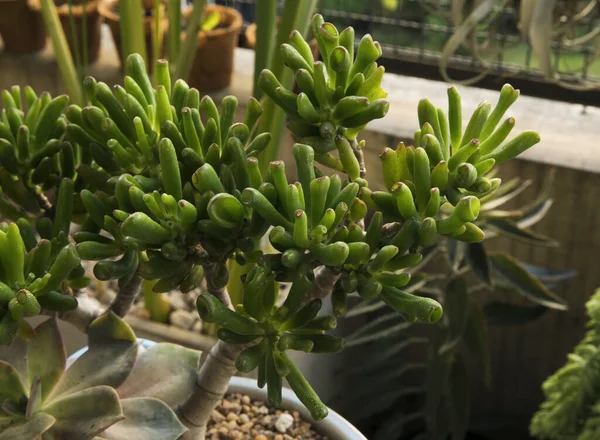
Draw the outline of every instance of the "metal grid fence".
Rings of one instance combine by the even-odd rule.
[[[439,66],[443,48],[456,29],[451,18],[451,0],[319,0],[317,10],[338,27],[354,26],[357,38],[369,32],[381,44],[384,52],[383,63],[388,70],[412,75],[439,78]],[[508,78],[532,82],[542,86],[551,86],[552,82],[544,78],[528,41],[521,36],[518,27],[518,12],[519,0],[511,0],[497,7],[489,18],[476,27],[469,40],[461,45],[448,60],[449,75],[461,79],[470,78],[483,71],[488,72],[491,78]],[[565,45],[560,38],[552,44],[552,62],[556,71],[565,83],[575,84],[586,82],[600,87],[600,36],[580,45]],[[574,38],[588,33],[600,25],[600,0],[593,10],[569,30]],[[261,0],[216,0],[221,4],[236,8],[243,14],[245,22],[253,22],[255,2]],[[556,93],[556,87],[541,87],[542,95]],[[566,7],[587,3],[577,0],[563,1]],[[557,8],[557,14],[568,13]],[[590,5],[597,0],[588,0]]]

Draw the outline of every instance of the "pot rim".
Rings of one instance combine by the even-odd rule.
[[[220,11],[221,14],[229,15],[232,19],[231,23],[225,27],[212,29],[212,30],[199,32],[199,38],[203,36],[210,38],[214,38],[241,30],[243,23],[242,15],[236,9],[221,5],[211,4],[206,6],[204,13],[216,10]],[[188,5],[183,10],[182,15],[186,20],[191,13],[193,7]],[[186,34],[186,32],[182,30],[182,39]]]
[[[98,8],[99,13],[105,20],[114,22],[119,24],[120,20],[120,16],[114,10],[115,6],[117,5],[119,0],[104,0],[99,3]],[[147,24],[153,22],[153,17],[144,17],[144,22]],[[162,21],[165,23],[168,21],[165,14]]]
[[[94,13],[100,6],[102,2],[98,0],[88,0],[84,8],[81,4],[72,5],[72,10],[74,15],[83,15],[84,13],[89,14]],[[69,7],[67,3],[56,7],[58,14],[62,16],[69,15]],[[31,8],[37,11],[41,11],[41,6],[39,0],[28,0],[28,3]]]

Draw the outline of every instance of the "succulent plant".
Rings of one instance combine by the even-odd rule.
[[[195,383],[199,353],[173,344],[157,344],[146,350],[139,345],[130,327],[114,314],[107,314],[94,321],[89,330],[89,349],[68,367],[65,351],[55,318],[50,318],[35,329],[35,336],[27,341],[19,337],[9,345],[0,347],[0,401],[0,439],[83,439],[100,438],[108,440],[141,439],[177,439],[186,430],[170,407],[184,400]]]
[[[449,90],[448,116],[426,99],[418,107],[420,130],[415,134],[416,148],[402,146],[382,152],[382,172],[386,186],[382,192],[369,188],[359,132],[371,121],[386,115],[389,105],[381,85],[384,69],[376,64],[383,50],[369,35],[362,38],[355,53],[353,29],[339,31],[317,14],[311,22],[323,61],[315,61],[309,46],[299,32],[292,32],[289,43],[281,47],[282,60],[294,71],[300,94],[284,88],[274,73],[264,69],[258,81],[268,98],[286,112],[295,141],[293,150],[298,182],[289,182],[283,161],[261,164],[259,158],[271,141],[271,132],[260,132],[261,104],[253,97],[248,103],[243,123],[235,123],[237,97],[224,97],[219,111],[214,101],[178,79],[173,85],[167,61],[158,61],[155,70],[156,90],[152,86],[141,55],[127,57],[124,85],[113,88],[88,76],[84,82],[87,106],[67,106],[63,99],[46,103],[37,123],[33,142],[21,144],[17,139],[23,112],[14,92],[4,92],[11,107],[4,112],[0,160],[17,158],[6,167],[10,180],[23,182],[25,193],[45,202],[40,212],[26,213],[18,208],[26,199],[12,198],[9,212],[18,222],[27,249],[36,247],[37,236],[51,240],[52,255],[74,250],[67,240],[72,220],[80,225],[72,236],[80,259],[97,261],[92,272],[100,280],[118,280],[120,290],[110,309],[122,317],[128,311],[144,280],[154,280],[154,292],[191,291],[206,279],[206,292],[200,296],[196,305],[203,320],[219,324],[218,341],[199,371],[197,385],[169,397],[184,397],[177,414],[188,429],[183,438],[202,438],[208,418],[235,370],[258,370],[258,385],[267,385],[270,403],[280,405],[284,377],[316,420],[327,416],[327,409],[287,354],[289,349],[315,353],[336,352],[345,347],[342,339],[325,333],[336,327],[336,317],[345,314],[350,294],[366,300],[380,299],[408,322],[434,323],[442,317],[442,307],[433,297],[416,295],[410,269],[421,261],[424,250],[442,236],[475,243],[484,237],[476,223],[483,200],[499,187],[500,180],[490,177],[494,165],[516,156],[540,140],[536,133],[526,132],[504,143],[515,122],[498,123],[519,94],[510,85],[503,88],[497,106],[484,103],[474,112],[463,133],[460,98],[455,88]],[[57,281],[62,292],[80,295],[88,281],[75,265]],[[77,308],[79,328],[90,332],[92,353],[99,311],[88,312]],[[32,161],[41,142],[51,143],[55,136],[61,152],[48,152],[47,169]],[[335,316],[319,316],[323,300],[329,296]],[[292,284],[283,304],[277,300],[279,282]],[[48,119],[66,126],[55,133],[45,128]],[[239,292],[227,291],[230,274],[235,274]],[[59,187],[53,203],[43,196],[45,190]],[[16,293],[13,309],[31,297]],[[35,231],[20,219],[36,216]],[[28,99],[30,113],[43,98]],[[3,274],[13,292],[22,287]],[[243,276],[229,269],[236,264],[243,267]],[[17,229],[11,226],[7,230],[16,243]],[[261,246],[262,237],[268,236],[271,248]],[[337,172],[326,176],[321,165]],[[115,321],[110,313],[99,319]],[[12,318],[7,305],[1,311]]]

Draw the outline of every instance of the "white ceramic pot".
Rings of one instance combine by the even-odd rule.
[[[368,440],[357,429],[336,412],[330,409],[328,417],[321,421],[317,422],[312,420],[309,412],[299,400],[291,389],[284,387],[282,391],[282,406],[288,410],[298,411],[305,420],[309,421],[318,432],[329,437],[332,440]],[[228,391],[231,393],[241,393],[247,395],[253,399],[267,401],[267,393],[266,389],[261,389],[257,387],[255,379],[233,376],[230,382]],[[78,358],[87,351],[87,347],[72,354],[67,361],[68,367]],[[144,348],[149,348],[155,342],[144,339],[138,339]]]

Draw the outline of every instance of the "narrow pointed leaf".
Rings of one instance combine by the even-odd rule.
[[[496,274],[502,277],[507,284],[514,288],[527,298],[532,301],[543,306],[559,310],[566,310],[568,307],[565,301],[554,293],[546,288],[543,283],[532,275],[515,259],[508,254],[500,253],[496,253],[490,256],[493,268]]]
[[[545,314],[548,310],[548,308],[543,306],[529,307],[496,301],[488,303],[482,308],[489,325],[522,325],[533,321]]]
[[[490,287],[492,286],[492,274],[488,256],[482,243],[467,243],[466,260],[470,267],[474,275],[478,277],[483,283]]]

